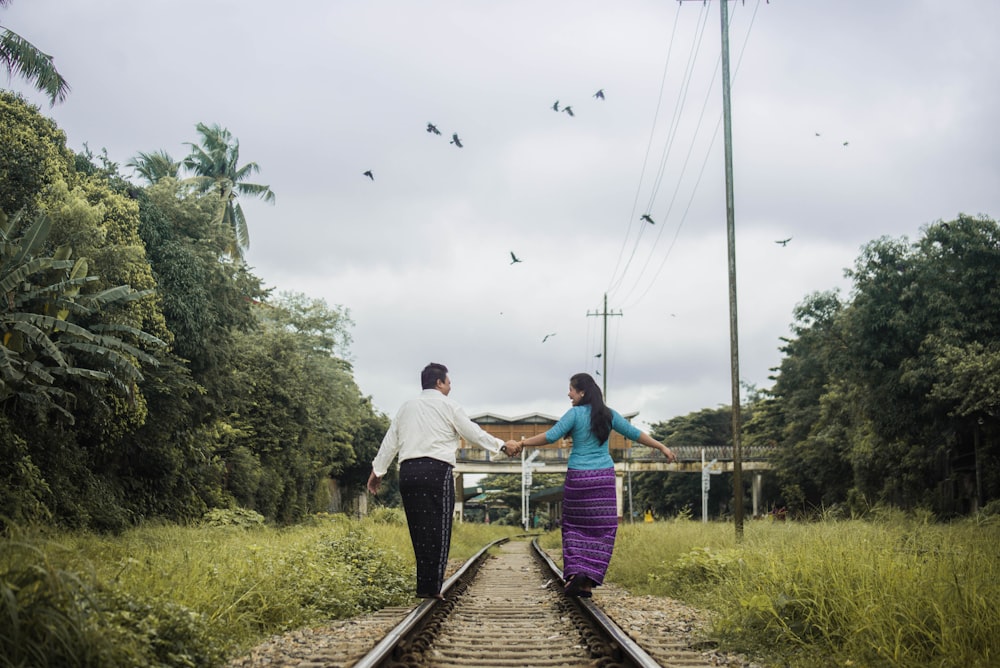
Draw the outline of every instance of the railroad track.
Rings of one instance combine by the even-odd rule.
[[[569,598],[562,593],[561,571],[533,541],[504,539],[484,548],[446,582],[443,601],[427,600],[413,609],[364,656],[345,664],[360,668],[429,668],[591,666],[599,667],[712,666],[702,654],[680,643],[647,637],[642,647],[626,634],[590,599]],[[320,666],[334,663],[315,663]]]

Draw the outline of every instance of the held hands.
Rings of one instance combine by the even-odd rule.
[[[508,457],[513,457],[517,456],[521,453],[522,447],[521,442],[514,440],[509,440],[505,442],[506,453]]]

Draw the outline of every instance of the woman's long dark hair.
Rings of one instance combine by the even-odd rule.
[[[604,443],[610,437],[612,417],[611,410],[605,405],[602,391],[591,375],[584,373],[577,373],[571,377],[570,384],[576,391],[584,393],[579,405],[589,405],[591,409],[591,430],[600,443]]]

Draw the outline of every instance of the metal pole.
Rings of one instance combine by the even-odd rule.
[[[735,247],[735,226],[732,159],[732,132],[730,90],[730,73],[728,27],[728,0],[720,0],[720,9],[722,56],[722,78],[725,156],[726,199],[729,290],[730,342],[732,410],[734,513],[735,530],[737,539],[742,539],[744,518],[740,426],[740,397],[739,378],[737,301]]]
[[[607,402],[607,361],[608,357],[607,352],[607,326],[608,322],[607,295],[605,292],[604,297],[604,306],[603,311],[604,315],[603,320],[603,340],[602,359],[603,363],[602,386],[602,391],[605,403]]]
[[[525,473],[528,469],[528,467],[524,460],[524,451],[522,448],[521,453],[521,525],[526,532],[528,529],[528,494],[526,490],[527,477]]]
[[[627,444],[628,448],[626,452],[626,466],[628,490],[628,510],[630,523],[634,522],[634,514],[632,490],[632,473],[630,463],[631,465],[632,442],[628,440]]]
[[[603,300],[604,307],[603,311],[591,313],[588,311],[587,316],[601,316],[603,319],[603,338],[601,355],[603,362],[602,389],[605,403],[608,404],[607,393],[607,366],[608,362],[607,345],[608,316],[621,316],[623,312],[609,312],[607,306],[607,295],[605,292]],[[597,375],[601,375],[600,371]]]
[[[701,472],[702,504],[702,522],[707,524],[708,518],[708,490],[705,489],[706,470],[705,461],[705,451],[703,447],[701,453],[701,461],[702,463]]]

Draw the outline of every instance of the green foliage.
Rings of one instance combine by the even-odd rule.
[[[270,635],[412,601],[413,563],[406,526],[351,521],[342,517],[316,516],[308,525],[284,530],[262,527],[233,530],[231,526],[151,527],[129,530],[115,537],[64,532],[49,538],[25,532],[0,541],[0,657],[33,657],[5,665],[72,666],[219,666],[224,658]],[[459,559],[472,554],[460,544],[455,550]]]
[[[133,666],[195,666],[218,665],[223,657],[222,648],[207,632],[204,616],[169,601],[146,599],[137,593],[125,593],[111,583],[99,585],[88,576],[57,567],[43,549],[27,543],[6,540],[0,547],[0,629],[0,666],[75,666],[99,668],[129,668]]]
[[[0,59],[7,71],[8,76],[17,75],[25,79],[37,89],[48,95],[51,105],[63,101],[69,91],[69,85],[55,67],[51,56],[41,51],[29,42],[8,28],[0,26]],[[2,4],[6,5],[9,0],[5,0]]]
[[[650,506],[657,517],[667,517],[685,513],[700,519],[702,513],[700,476],[684,473],[644,472],[632,474],[633,507],[641,509]],[[673,445],[698,446],[715,446],[732,444],[732,412],[728,406],[714,409],[705,409],[652,425],[651,434],[669,447]],[[714,476],[709,495],[710,516],[714,516],[718,508],[733,496],[730,476]]]
[[[388,524],[398,526],[406,526],[406,519],[405,512],[400,508],[378,507],[369,512],[367,520],[376,524]]]
[[[731,570],[739,564],[738,552],[731,550],[718,551],[707,547],[698,547],[679,557],[668,567],[666,576],[651,574],[650,579],[655,580],[661,577],[665,577],[678,580],[686,587],[696,587],[705,585],[716,586],[730,575]]]
[[[23,98],[7,91],[0,91],[0,210],[10,213],[24,210],[27,215],[34,214],[47,187],[60,181],[69,182],[72,176],[74,162],[72,153],[66,146],[66,136],[56,125],[54,121],[41,115],[36,107],[27,103]]]
[[[111,588],[100,592],[96,599],[100,606],[88,611],[90,617],[97,619],[91,628],[97,640],[93,643],[103,651],[99,666],[196,666],[220,665],[224,657],[224,648],[211,634],[205,616],[171,602],[160,599],[152,600]]]
[[[850,301],[842,301],[836,293],[816,293],[795,309],[794,339],[785,341],[783,360],[768,398],[746,429],[746,443],[773,443],[780,446],[776,460],[778,485],[790,495],[782,501],[803,512],[849,501],[853,513],[862,512],[868,503],[885,502],[909,509],[927,507],[943,517],[964,513],[1000,495],[1000,476],[995,465],[1000,457],[1000,386],[996,383],[1000,361],[1000,226],[989,218],[960,215],[956,220],[928,225],[917,242],[884,238],[869,242],[847,275],[854,281]]]
[[[373,537],[362,528],[356,526],[341,538],[334,539],[327,543],[319,557],[321,563],[335,563],[343,566],[344,584],[338,585],[323,578],[316,586],[317,599],[326,599],[327,606],[319,608],[326,613],[346,616],[363,611],[368,611],[399,603],[411,590],[412,584],[409,574],[401,568],[403,562],[383,547],[377,544]],[[351,602],[345,606],[343,599],[345,592],[350,592]]]
[[[201,136],[200,144],[188,143],[191,153],[183,161],[183,166],[195,175],[191,180],[200,193],[207,193],[214,199],[217,213],[213,221],[231,233],[231,243],[227,245],[227,252],[232,258],[241,259],[243,251],[249,247],[249,233],[244,213],[238,201],[239,196],[247,195],[260,198],[267,202],[274,203],[275,197],[269,186],[251,183],[246,180],[260,170],[256,162],[240,164],[239,142],[228,130],[217,125],[208,126],[200,122],[195,128]]]
[[[226,441],[220,451],[235,476],[230,478],[229,490],[240,505],[251,507],[282,523],[295,523],[314,511],[326,509],[317,507],[316,490],[322,489],[328,477],[337,477],[344,469],[358,461],[352,446],[354,434],[366,434],[369,447],[383,435],[370,433],[374,417],[370,402],[364,399],[351,377],[349,365],[331,353],[347,335],[345,328],[351,323],[343,311],[328,308],[320,301],[279,301],[258,306],[264,335],[237,335],[234,352],[236,371],[229,376],[239,391],[231,393],[227,408]],[[243,477],[240,466],[259,462],[261,470],[258,478]],[[229,455],[242,452],[238,461]],[[249,484],[236,487],[239,480]]]
[[[69,259],[70,249],[61,245],[52,257],[41,256],[51,225],[49,218],[43,215],[29,225],[21,226],[17,217],[7,218],[0,213],[0,290],[7,298],[0,317],[0,407],[13,398],[42,409],[53,408],[72,422],[74,416],[63,404],[74,396],[69,388],[76,382],[110,381],[130,397],[136,382],[142,378],[138,361],[156,365],[156,359],[118,336],[127,336],[144,344],[163,345],[158,339],[128,325],[112,323],[93,317],[117,302],[132,301],[144,296],[124,285],[95,292],[84,291],[84,287],[99,282],[99,277],[87,275],[88,263]]]
[[[125,165],[132,168],[151,186],[164,178],[170,177],[178,179],[181,163],[174,160],[164,149],[148,153],[140,152]]]
[[[204,514],[202,521],[204,525],[212,527],[234,527],[244,529],[255,529],[263,527],[266,519],[260,514],[254,511],[238,507],[229,509],[217,508],[210,510]]]

